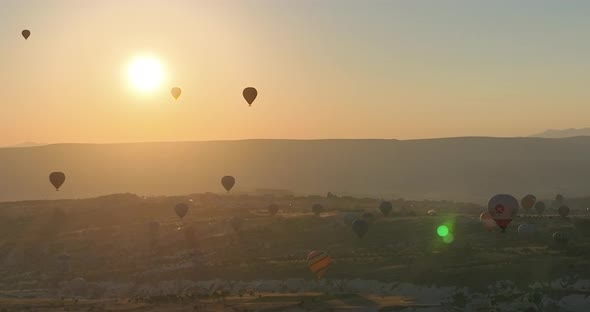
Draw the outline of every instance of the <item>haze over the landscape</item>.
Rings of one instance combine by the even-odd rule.
[[[0,1],[0,107],[0,147],[28,141],[54,143],[106,143],[234,139],[383,138],[405,139],[468,136],[526,136],[549,129],[588,127],[589,99],[586,83],[590,78],[590,41],[582,39],[588,35],[590,3],[583,1],[528,0],[524,1],[365,1],[335,0],[311,1],[143,1],[46,1],[6,0]],[[135,59],[146,55],[156,60],[162,69],[158,84],[148,91],[133,89],[126,70]],[[249,85],[258,87],[259,96],[252,108],[245,106],[240,91]],[[184,91],[176,102],[168,92],[175,85]],[[25,27],[33,33],[27,41],[17,35]]]

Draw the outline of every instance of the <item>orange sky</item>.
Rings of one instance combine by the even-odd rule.
[[[490,136],[524,136],[550,128],[589,127],[588,87],[590,44],[581,38],[588,33],[590,6],[584,3],[553,4],[549,1],[527,1],[502,5],[453,1],[445,5],[433,0],[414,4],[392,1],[106,1],[32,1],[10,0],[0,2],[0,146],[32,141],[48,143],[201,140],[264,138],[416,138],[483,135]],[[148,53],[160,59],[165,75],[161,88],[150,94],[140,94],[130,86],[125,69],[136,56]],[[259,97],[250,109],[242,98],[241,90],[249,85],[259,89]],[[168,90],[175,85],[184,89],[179,101],[174,101]],[[19,34],[25,27],[33,32],[26,42]]]

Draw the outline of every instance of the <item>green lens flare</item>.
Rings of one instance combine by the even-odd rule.
[[[441,237],[445,237],[449,234],[449,230],[447,226],[443,225],[440,225],[437,229],[437,234]]]
[[[454,240],[454,237],[452,233],[448,233],[448,235],[444,237],[443,238],[443,242],[447,244],[451,244]]]

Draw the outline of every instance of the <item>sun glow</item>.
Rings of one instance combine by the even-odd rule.
[[[128,78],[131,85],[137,90],[143,92],[149,92],[154,90],[160,86],[163,76],[161,64],[158,60],[152,57],[136,57],[130,64],[128,68]]]

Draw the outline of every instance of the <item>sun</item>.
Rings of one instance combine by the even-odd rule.
[[[135,58],[129,65],[128,70],[128,78],[131,85],[137,90],[143,92],[147,92],[152,91],[159,87],[163,79],[162,67],[159,61],[153,57],[144,56]]]

